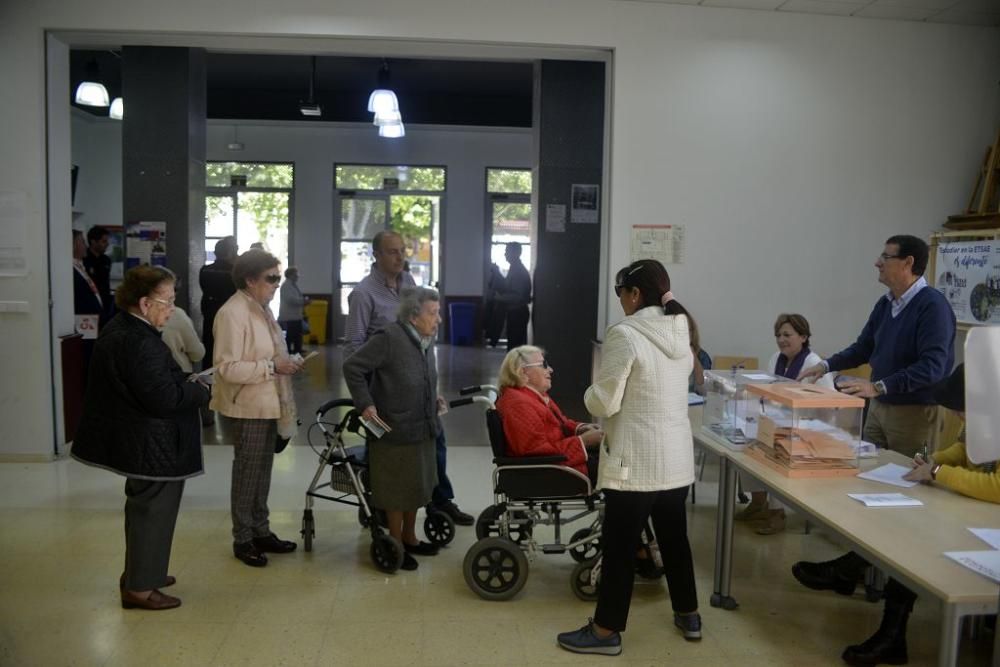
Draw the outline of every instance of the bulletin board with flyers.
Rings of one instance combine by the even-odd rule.
[[[994,230],[945,232],[932,234],[930,241],[930,261],[926,274],[928,282],[941,292],[951,305],[959,325],[964,328],[981,325],[1000,325],[1000,229]]]
[[[125,270],[141,265],[166,266],[166,223],[159,221],[143,221],[127,224],[126,229],[126,247]]]

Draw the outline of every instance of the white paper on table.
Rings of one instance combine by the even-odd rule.
[[[970,551],[944,552],[944,555],[959,563],[965,567],[978,573],[996,582],[1000,583],[1000,551],[996,550],[988,550],[986,551]]]
[[[768,381],[773,380],[776,378],[770,374],[752,373],[742,373],[743,377],[749,380],[758,382],[763,381]]]
[[[995,549],[1000,549],[1000,529],[988,528],[974,528],[970,527],[968,530]]]
[[[901,465],[893,463],[888,463],[865,472],[858,474],[857,477],[883,483],[905,488],[909,488],[916,485],[919,482],[904,480],[902,476],[911,471],[911,469]]]
[[[846,494],[850,497],[863,503],[868,507],[892,507],[915,506],[921,506],[924,504],[917,499],[909,497],[899,493],[887,493],[883,494]]]

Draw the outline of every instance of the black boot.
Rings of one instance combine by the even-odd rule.
[[[803,561],[797,562],[792,569],[793,576],[802,584],[814,590],[832,590],[843,595],[852,595],[858,583],[863,577],[868,563],[854,552],[849,552],[834,560],[816,563]]]
[[[913,604],[887,600],[879,629],[871,637],[861,644],[849,646],[843,651],[842,658],[847,664],[855,666],[872,666],[881,664],[896,665],[907,665],[908,659],[906,641],[906,626]]]

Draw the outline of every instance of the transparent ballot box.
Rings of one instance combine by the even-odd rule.
[[[735,450],[744,450],[756,436],[761,408],[760,397],[752,395],[746,390],[751,384],[772,383],[785,383],[791,381],[764,372],[752,371],[740,371],[736,372],[705,370],[705,399],[702,421],[702,434],[718,443]]]
[[[788,477],[812,477],[851,476],[857,474],[863,445],[861,440],[864,399],[843,394],[835,390],[809,384],[790,382],[778,384],[751,384],[746,387],[747,393],[756,398],[760,409],[757,432],[753,443],[745,452]]]

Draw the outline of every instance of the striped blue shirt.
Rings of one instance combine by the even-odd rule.
[[[403,272],[397,277],[395,286],[390,286],[388,278],[373,265],[370,274],[357,284],[348,297],[349,309],[345,326],[345,340],[343,348],[343,358],[347,358],[352,354],[375,333],[396,320],[400,301],[400,292],[403,288],[416,286],[411,273]]]

